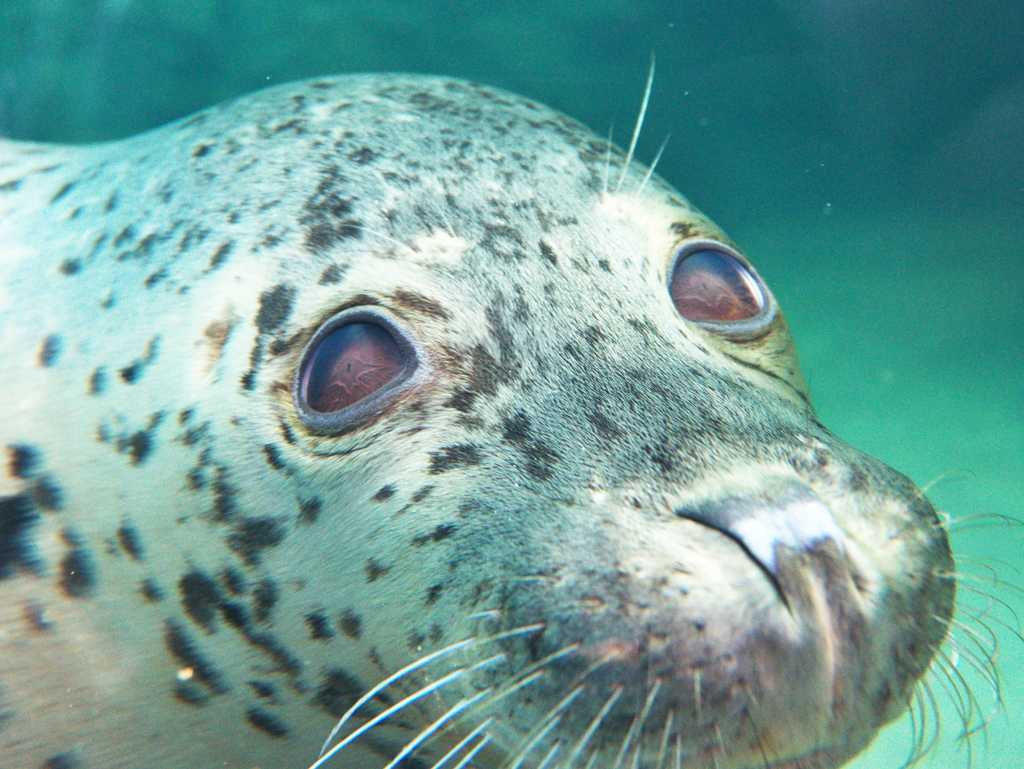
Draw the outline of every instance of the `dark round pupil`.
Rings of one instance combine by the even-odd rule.
[[[670,294],[677,309],[681,315],[690,320],[723,322],[747,320],[757,316],[764,304],[763,296],[753,277],[743,264],[728,254],[713,250],[702,250],[690,254],[677,263],[670,283]]]
[[[307,360],[300,384],[300,395],[307,407],[316,412],[329,413],[348,407],[371,395],[397,377],[403,371],[404,361],[402,352],[388,331],[374,323],[356,322],[336,328],[323,337]]]

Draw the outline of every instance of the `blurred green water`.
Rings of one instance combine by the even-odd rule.
[[[911,475],[955,521],[979,514],[1023,518],[1024,480],[1024,50],[1024,5],[1017,2],[690,2],[330,2],[249,0],[0,0],[0,131],[20,139],[90,141],[135,133],[260,86],[323,73],[380,70],[434,72],[473,78],[533,96],[624,140],[631,127],[651,50],[658,56],[658,77],[638,156],[648,160],[667,133],[673,135],[658,170],[743,244],[772,284],[790,317],[821,420],[845,439]],[[1024,767],[1024,661],[1022,645],[1003,632],[999,654],[1007,706],[974,746],[976,767]],[[957,552],[992,564],[1005,579],[1023,584],[1024,538],[1016,527],[994,523],[957,534]],[[909,744],[905,733],[894,733],[861,760],[857,767],[898,767]],[[944,747],[927,767],[964,766],[964,753],[954,745],[956,718],[947,714]]]

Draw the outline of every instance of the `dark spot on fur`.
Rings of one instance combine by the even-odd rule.
[[[413,494],[410,500],[414,503],[419,503],[428,496],[434,487],[429,485],[423,487]]]
[[[81,262],[77,259],[65,259],[58,267],[59,272],[66,276],[70,276],[79,272],[81,268]]]
[[[122,550],[132,559],[138,561],[142,560],[143,550],[140,537],[137,530],[128,523],[123,523],[117,530],[116,534],[118,543]]]
[[[118,440],[118,451],[129,454],[132,465],[140,465],[146,460],[152,448],[152,438],[146,430],[141,430]]]
[[[128,225],[119,232],[113,241],[113,247],[118,248],[135,238],[135,232],[132,225]]]
[[[62,539],[69,550],[61,560],[58,567],[59,575],[58,584],[65,595],[71,598],[81,599],[89,597],[95,586],[95,575],[91,559],[78,537],[71,530],[65,529],[61,533]]]
[[[405,308],[422,314],[439,318],[443,320],[447,320],[451,318],[446,310],[440,305],[432,300],[419,294],[409,291],[400,289],[393,293],[392,297],[395,303]]]
[[[149,289],[165,279],[167,276],[167,271],[163,268],[161,268],[152,273],[145,279],[144,284],[145,288]]]
[[[199,158],[205,156],[210,150],[213,145],[204,143],[197,145],[191,154],[193,158]]]
[[[206,472],[204,468],[199,466],[191,468],[186,475],[186,482],[187,488],[194,491],[202,488],[207,484]]]
[[[228,547],[239,555],[248,566],[256,566],[260,561],[260,557],[263,550],[277,546],[284,538],[286,533],[282,525],[276,520],[270,517],[244,518],[235,524],[233,531],[227,535],[226,542]]]
[[[371,162],[378,157],[378,154],[368,147],[362,147],[347,154],[347,157],[354,162],[360,165],[364,165]]]
[[[623,435],[622,431],[606,416],[598,411],[594,411],[587,415],[587,419],[591,422],[599,436],[607,440],[615,440],[620,439]]]
[[[249,708],[246,712],[246,721],[257,730],[266,734],[272,738],[279,739],[284,738],[288,736],[288,729],[279,719],[267,712],[259,708]]]
[[[410,650],[414,652],[420,652],[426,640],[426,636],[422,633],[417,631],[411,631],[407,640],[407,645]]]
[[[390,485],[386,485],[377,491],[375,495],[372,497],[373,501],[382,502],[392,497],[395,492],[395,488]]]
[[[50,476],[43,475],[35,480],[31,487],[31,494],[33,502],[39,507],[51,511],[56,511],[61,509],[63,502],[63,494],[60,488]]]
[[[233,567],[227,567],[221,572],[220,577],[221,582],[225,589],[231,594],[237,596],[245,595],[247,587],[244,575],[238,570]]]
[[[166,620],[164,627],[164,644],[172,656],[186,667],[191,669],[194,678],[216,694],[222,694],[228,690],[221,677],[209,661],[205,659],[190,636],[187,630],[172,620]]]
[[[276,585],[271,579],[264,579],[257,584],[254,589],[252,598],[253,602],[253,613],[255,621],[260,623],[265,624],[270,622],[273,609],[278,599],[278,593]]]
[[[530,424],[528,419],[523,413],[518,413],[513,416],[503,420],[503,439],[514,442],[523,442],[530,439]]]
[[[245,606],[238,602],[228,601],[224,601],[218,607],[221,615],[227,624],[239,630],[246,630],[250,624],[250,618]]]
[[[256,680],[246,681],[246,685],[250,687],[256,696],[262,699],[267,699],[272,701],[276,701],[276,690],[273,683]]]
[[[599,328],[592,326],[588,326],[583,330],[582,335],[585,340],[589,343],[592,348],[598,347],[605,339],[605,335]]]
[[[432,605],[437,601],[443,591],[443,585],[439,583],[429,587],[426,594],[425,603],[427,605]]]
[[[250,352],[250,368],[242,377],[240,381],[243,390],[250,391],[254,389],[257,374],[262,360],[264,345],[262,340],[258,340]]]
[[[693,224],[685,222],[676,222],[671,225],[672,232],[681,237],[687,238],[695,235],[700,234],[700,229]]]
[[[268,656],[275,664],[274,672],[282,672],[294,678],[301,672],[302,665],[288,650],[268,633],[243,632],[243,636],[246,642]]]
[[[217,610],[222,601],[222,597],[215,581],[202,571],[195,570],[182,576],[178,583],[183,609],[192,621],[208,632],[215,632],[216,626]]]
[[[391,570],[391,566],[384,566],[372,558],[367,561],[365,568],[365,570],[367,577],[367,582],[373,582],[382,576],[387,574]]]
[[[306,614],[304,618],[310,630],[310,638],[313,640],[328,640],[334,637],[334,633],[330,626],[327,616],[321,611],[317,611]]]
[[[66,195],[75,187],[76,183],[75,181],[71,181],[64,184],[50,199],[50,204],[56,203],[58,201]]]
[[[330,285],[340,282],[344,275],[347,269],[337,265],[331,265],[324,269],[318,281],[319,285]]]
[[[362,619],[353,609],[346,609],[342,614],[338,621],[338,627],[345,635],[352,639],[357,640],[361,637]]]
[[[642,448],[648,455],[653,463],[659,467],[663,473],[668,473],[673,469],[674,464],[670,456],[662,448],[645,445]]]
[[[76,758],[73,754],[67,753],[61,753],[49,757],[41,764],[40,769],[84,769],[84,764]]]
[[[20,186],[23,180],[19,179],[15,179],[0,184],[0,193],[7,192],[11,192],[16,191]]]
[[[287,468],[281,459],[279,450],[272,444],[264,444],[262,448],[266,459],[269,465],[276,470],[283,470]]]
[[[313,497],[309,499],[299,501],[299,510],[298,519],[299,523],[308,525],[314,523],[319,516],[322,506],[322,500],[318,497]]]
[[[216,474],[213,484],[213,513],[214,519],[221,522],[230,520],[234,517],[237,511],[236,499],[237,491],[228,481],[228,472],[226,467],[216,467]]]
[[[353,199],[344,197],[339,190],[345,180],[336,166],[332,166],[321,172],[321,179],[314,194],[306,201],[300,223],[307,226],[305,245],[312,250],[319,251],[328,249],[338,241],[347,238],[356,238],[361,235],[362,223],[351,216]]]
[[[39,514],[27,495],[22,494],[12,497],[0,497],[0,580],[6,579],[16,571],[27,571],[34,574],[39,568],[39,561],[34,553],[32,539],[29,535],[30,529],[39,521]]]
[[[206,272],[214,271],[224,264],[231,252],[234,246],[234,242],[229,240],[221,244],[211,258]]]
[[[49,367],[54,364],[61,351],[61,339],[59,335],[55,334],[49,334],[44,339],[41,345],[38,355],[38,361],[40,366],[45,367]]]
[[[333,669],[326,672],[320,685],[313,699],[313,703],[327,712],[334,718],[339,718],[347,712],[364,694],[365,690],[359,680],[343,669]]]
[[[612,271],[609,261],[606,259],[600,259],[598,263],[599,268],[606,272],[611,273]]]
[[[430,461],[429,474],[439,474],[455,468],[481,464],[481,459],[478,447],[466,444],[444,447],[439,451],[430,453]]]
[[[440,542],[450,537],[457,531],[457,527],[449,524],[438,525],[430,534],[416,537],[412,540],[412,544],[416,546],[421,547],[431,542],[435,543]]]
[[[260,299],[260,305],[256,320],[256,324],[260,334],[269,333],[279,328],[286,322],[290,314],[294,300],[295,291],[293,287],[281,284],[262,293]]]
[[[116,209],[118,204],[118,194],[115,192],[110,195],[106,201],[104,205],[104,211],[109,213]]]
[[[477,392],[463,389],[455,389],[450,397],[443,405],[464,413],[468,413],[472,410],[474,402],[477,396]]]
[[[104,392],[106,385],[106,373],[104,367],[99,367],[94,370],[89,379],[88,394],[93,395],[99,395]]]
[[[140,581],[139,592],[148,603],[155,603],[163,600],[164,595],[162,590],[151,578],[147,578]]]
[[[530,475],[543,481],[552,475],[552,466],[560,459],[560,455],[549,447],[545,442],[532,438],[528,419],[523,413],[519,413],[505,419],[503,423],[503,439],[515,444],[517,448],[527,460],[525,468]]]
[[[300,340],[302,334],[298,334],[286,339],[273,339],[270,344],[269,350],[270,356],[278,356],[292,349],[296,342]]]
[[[299,118],[293,118],[274,127],[269,134],[271,136],[287,131],[292,131],[296,136],[306,134],[306,130],[304,126],[304,121]]]
[[[128,384],[133,384],[141,377],[144,372],[146,367],[156,359],[160,340],[160,334],[150,339],[145,350],[144,354],[125,367],[120,370],[119,374],[122,380]]]
[[[39,600],[26,600],[22,606],[22,618],[33,632],[43,634],[53,632],[56,626],[47,618],[45,606]]]
[[[553,250],[550,245],[543,241],[540,241],[539,247],[541,256],[552,265],[557,265],[557,258]]]
[[[24,444],[12,444],[7,447],[9,454],[8,469],[10,474],[15,477],[24,479],[29,477],[37,471],[40,463],[40,456],[38,450],[31,446]]]
[[[191,680],[176,680],[172,686],[172,696],[177,700],[192,707],[200,707],[204,706],[209,702],[210,696],[199,684]]]

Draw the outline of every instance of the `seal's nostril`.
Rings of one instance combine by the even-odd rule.
[[[807,551],[825,539],[832,539],[842,551],[844,537],[827,506],[808,488],[793,482],[746,496],[732,496],[678,509],[675,514],[719,530],[736,540],[747,552],[773,579],[778,577],[777,548],[783,546],[794,550]]]

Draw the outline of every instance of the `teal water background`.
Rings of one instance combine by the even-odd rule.
[[[0,133],[21,139],[85,143],[142,131],[240,93],[302,77],[338,72],[415,71],[473,78],[541,100],[626,143],[635,117],[651,52],[657,56],[657,77],[637,156],[647,162],[671,133],[659,172],[731,233],[770,281],[789,317],[821,420],[838,435],[912,476],[954,521],[955,545],[964,569],[983,576],[987,564],[1007,583],[1024,585],[1024,528],[998,519],[1024,516],[1024,3],[928,0],[777,0],[773,2],[478,1],[144,0],[0,0]],[[1024,768],[1024,644],[1000,629],[998,656],[1005,705],[972,743],[974,767]],[[958,717],[937,683],[944,714],[941,745],[923,767],[966,767],[967,753],[956,740]],[[853,766],[863,769],[899,767],[910,747],[907,730],[899,724]],[[1024,601],[1011,587],[968,582],[994,592],[1021,612]],[[1015,621],[1010,611],[995,610],[983,626]],[[985,713],[992,701],[982,680],[972,678]],[[956,631],[965,639],[983,625]]]

